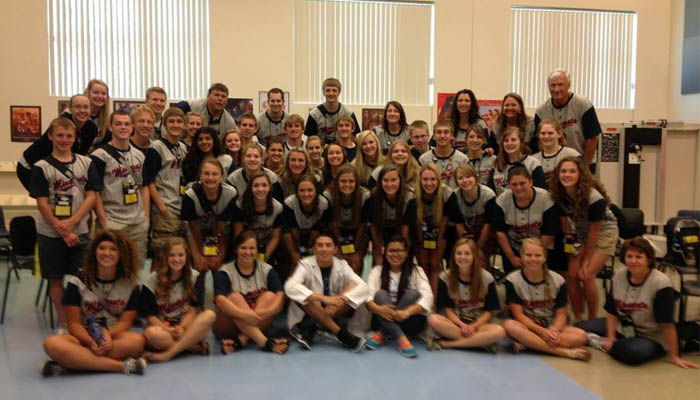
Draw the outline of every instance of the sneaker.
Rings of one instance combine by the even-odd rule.
[[[145,359],[141,357],[137,358],[127,358],[123,363],[123,370],[122,372],[126,375],[134,374],[141,375],[145,373],[147,363]]]
[[[417,353],[415,349],[409,340],[405,337],[398,339],[398,349],[402,356],[409,358],[413,358],[417,357]]]
[[[301,345],[303,349],[311,350],[311,342],[308,337],[303,334],[299,324],[297,324],[289,330],[290,335]]]
[[[366,348],[370,350],[374,350],[378,348],[384,341],[384,338],[381,332],[377,331],[376,332],[370,333],[367,338],[365,344]]]
[[[341,329],[337,335],[337,338],[342,342],[343,346],[349,349],[355,353],[362,351],[367,340],[363,337],[359,337],[351,333],[345,328],[341,328]]]
[[[321,337],[326,339],[327,340],[338,344],[342,344],[342,343],[338,337],[330,332],[325,330],[318,330],[316,334]]]
[[[594,333],[587,333],[588,343],[588,345],[604,352],[606,352],[604,345],[606,343],[607,339],[598,335]]]
[[[425,341],[427,350],[430,351],[441,351],[443,350],[438,337],[432,335],[428,335]]]
[[[47,377],[63,375],[69,371],[64,367],[52,360],[48,360],[43,363],[40,368],[41,373],[43,377]]]
[[[366,339],[363,337],[357,337],[356,335],[357,341],[357,342],[354,347],[350,348],[350,349],[353,353],[357,353],[362,351],[365,346],[366,342]]]

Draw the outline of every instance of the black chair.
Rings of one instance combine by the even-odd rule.
[[[644,223],[644,214],[641,209],[631,208],[618,208],[615,204],[611,204],[610,208],[616,218],[619,232],[619,238],[625,240],[644,235],[646,229]],[[618,245],[614,256],[609,264],[605,265],[596,278],[603,280],[603,286],[607,294],[611,279],[614,275],[614,270],[616,262],[620,255],[621,245],[621,241],[618,241]]]
[[[10,235],[7,229],[5,221],[4,212],[2,206],[0,206],[0,253],[6,254],[8,265],[10,261],[10,250],[11,246],[10,241]]]
[[[2,313],[0,317],[0,324],[4,324],[10,280],[13,270],[19,279],[18,270],[27,270],[34,271],[35,265],[35,260],[34,253],[37,240],[36,222],[32,216],[20,216],[12,219],[10,223],[10,241],[11,245],[10,254],[11,264],[8,269],[3,300]],[[52,308],[50,312],[51,318],[51,324],[53,329],[53,312]]]

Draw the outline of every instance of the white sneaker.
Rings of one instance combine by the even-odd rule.
[[[587,333],[588,343],[588,345],[604,352],[607,352],[604,347],[604,345],[607,341],[607,339],[602,337],[601,336],[594,333]]]

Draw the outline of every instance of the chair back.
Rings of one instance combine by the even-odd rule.
[[[5,238],[9,237],[9,233],[7,230],[4,213],[2,206],[0,206],[0,238]]]
[[[644,219],[644,214],[641,209],[633,208],[624,208],[620,209],[616,207],[617,211],[612,209],[614,213],[619,212],[619,215],[616,215],[618,221],[619,235],[621,239],[630,239],[638,236],[642,236],[645,232]]]
[[[21,216],[12,218],[10,225],[10,238],[13,254],[20,256],[33,256],[37,238],[37,232],[35,219],[31,216]]]
[[[675,265],[693,267],[697,267],[700,250],[700,222],[690,217],[672,217],[667,222],[665,229],[665,233],[667,241],[667,254],[665,259]]]

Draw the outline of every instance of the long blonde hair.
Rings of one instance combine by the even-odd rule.
[[[157,280],[156,297],[163,299],[167,299],[175,282],[171,276],[171,271],[168,264],[168,257],[172,248],[178,245],[182,246],[186,254],[186,263],[182,270],[181,275],[183,280],[184,292],[184,297],[190,299],[196,299],[196,293],[192,279],[192,268],[191,257],[188,246],[183,238],[179,237],[166,238],[164,245],[154,261],[154,269],[157,273]]]
[[[418,181],[415,185],[416,201],[416,213],[418,222],[422,224],[424,217],[424,206],[425,206],[423,197],[424,193],[420,179],[425,171],[430,171],[434,173],[438,181],[438,186],[435,192],[433,201],[431,206],[433,213],[433,224],[438,225],[443,218],[443,192],[446,186],[442,183],[440,178],[441,174],[439,167],[433,163],[427,163],[421,167],[418,176],[419,177]]]
[[[105,135],[108,129],[109,125],[109,118],[111,114],[111,108],[109,92],[109,87],[104,81],[97,79],[91,79],[88,83],[84,93],[89,99],[89,93],[92,87],[96,84],[102,85],[106,88],[107,94],[104,105],[98,113],[98,135],[101,139]]]
[[[357,183],[361,185],[366,185],[368,177],[369,177],[373,169],[372,170],[368,164],[362,151],[362,143],[369,137],[375,140],[377,149],[375,155],[375,168],[383,165],[384,159],[379,143],[379,141],[375,133],[371,130],[367,130],[362,132],[358,135],[356,156],[352,163],[356,170],[360,179],[361,180]]]
[[[525,249],[526,245],[530,245],[535,246],[540,248],[545,256],[545,261],[546,259],[547,251],[539,237],[533,237],[528,237],[522,240],[520,251],[520,256],[523,257],[525,253]],[[549,274],[546,260],[542,267],[543,269],[543,276],[545,281],[545,285],[547,296],[547,300],[551,300],[553,298],[551,288],[555,285]]]
[[[482,276],[482,271],[486,265],[484,256],[478,248],[476,244],[472,239],[466,238],[460,238],[454,245],[448,268],[448,293],[451,298],[458,298],[459,276],[459,267],[455,261],[455,256],[457,248],[465,244],[468,245],[472,253],[473,262],[471,267],[470,280],[470,299],[474,300],[484,295],[487,288],[483,283]]]
[[[411,154],[411,150],[407,143],[400,139],[391,143],[388,149],[387,155],[384,159],[383,165],[393,164],[398,166],[405,183],[408,187],[412,187],[417,181],[420,166]],[[391,155],[394,149],[399,145],[404,147],[408,154],[408,160],[405,166],[401,167],[393,161]]]

